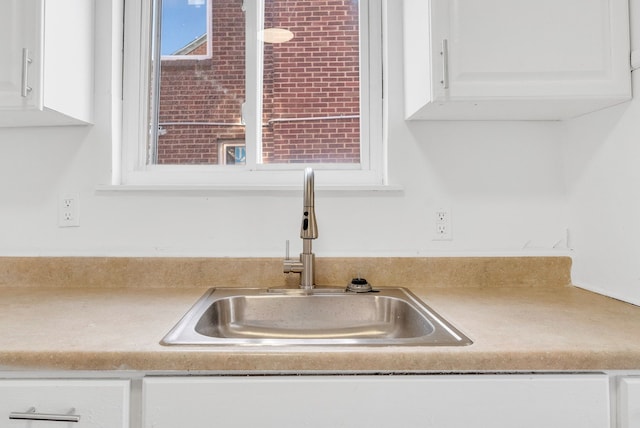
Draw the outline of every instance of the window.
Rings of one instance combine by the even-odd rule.
[[[217,162],[226,165],[242,165],[246,164],[246,148],[244,142],[225,142],[223,141],[218,144],[219,150],[218,159],[220,160]]]
[[[152,2],[126,2],[125,27],[125,71],[122,164],[114,181],[124,184],[298,184],[301,164],[313,166],[318,172],[319,184],[383,184],[381,56],[381,0],[334,0],[312,1],[285,0],[156,0]],[[196,31],[179,38],[174,29],[198,27]],[[172,10],[171,20],[166,16]]]

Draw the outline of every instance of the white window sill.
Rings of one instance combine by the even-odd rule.
[[[289,185],[175,185],[155,185],[151,184],[139,185],[100,185],[96,187],[96,192],[103,195],[108,194],[134,193],[143,194],[163,194],[190,195],[236,193],[240,193],[249,196],[253,193],[261,195],[270,194],[274,194],[297,193],[302,192],[302,182],[299,186]],[[397,185],[347,185],[343,186],[315,186],[315,193],[323,195],[351,193],[366,194],[396,194],[404,192],[404,187]]]

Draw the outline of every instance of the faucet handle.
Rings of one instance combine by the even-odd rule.
[[[301,273],[303,270],[303,263],[299,260],[294,260],[290,259],[289,248],[289,240],[286,240],[286,250],[285,259],[283,265],[283,273]]]

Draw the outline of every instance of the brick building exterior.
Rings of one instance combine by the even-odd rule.
[[[263,163],[323,162],[340,163],[360,163],[359,98],[359,37],[357,0],[266,0],[265,5],[265,28],[284,28],[293,32],[294,38],[286,43],[264,44],[263,118]],[[240,108],[245,99],[245,20],[240,0],[212,0],[212,58],[201,60],[162,60],[159,119],[162,130],[157,146],[158,155],[157,164],[219,164],[219,148],[223,143],[244,144],[244,128],[240,123]],[[200,44],[191,54],[206,52],[206,45]],[[176,125],[176,121],[192,123]]]

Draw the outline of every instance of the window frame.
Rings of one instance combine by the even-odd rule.
[[[382,71],[382,0],[361,0],[360,26],[361,30],[361,164],[324,164],[320,163],[262,164],[257,162],[259,151],[255,144],[261,146],[262,74],[262,46],[257,34],[262,27],[264,0],[245,1],[246,37],[247,61],[254,60],[256,66],[246,66],[246,90],[247,98],[243,111],[245,119],[246,165],[229,167],[224,165],[165,165],[147,164],[148,139],[153,137],[147,124],[151,122],[153,106],[148,95],[151,88],[154,65],[151,60],[153,15],[153,1],[125,1],[123,75],[122,133],[120,143],[114,149],[113,185],[156,186],[247,186],[252,187],[277,186],[298,186],[300,179],[299,172],[302,167],[311,166],[316,170],[318,186],[386,186],[385,151],[383,134]]]

